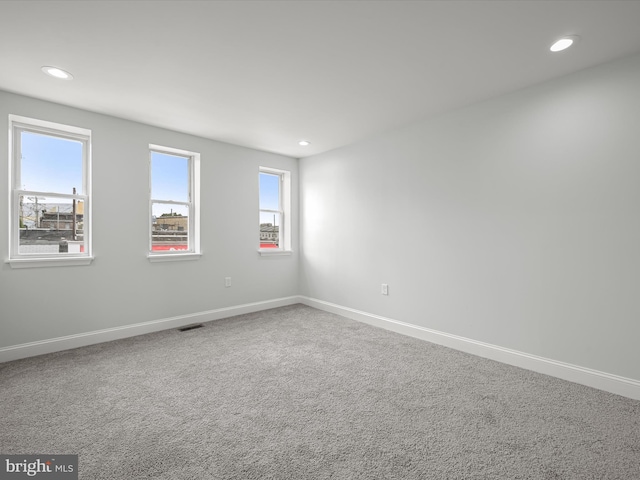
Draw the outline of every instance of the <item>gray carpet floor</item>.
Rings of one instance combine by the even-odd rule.
[[[481,358],[362,324],[300,304],[206,323],[203,328],[184,332],[172,330],[0,364],[0,454],[79,454],[80,479],[455,479],[640,479],[640,402]]]

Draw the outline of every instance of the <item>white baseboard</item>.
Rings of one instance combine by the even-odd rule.
[[[0,363],[43,354],[56,352],[183,326],[195,323],[201,323],[243,314],[300,303],[358,321],[399,333],[500,362],[563,379],[634,399],[640,400],[640,381],[553,360],[497,346],[403,322],[304,296],[293,296],[234,306],[135,324],[72,335],[0,348]]]
[[[640,381],[553,360],[497,346],[454,335],[410,324],[304,296],[299,296],[300,303],[378,327],[486,358],[551,376],[634,399],[640,401]]]
[[[0,363],[34,356],[66,350],[99,343],[180,327],[191,324],[211,321],[248,313],[300,303],[300,298],[296,296],[282,298],[234,306],[146,322],[72,335],[0,348]]]

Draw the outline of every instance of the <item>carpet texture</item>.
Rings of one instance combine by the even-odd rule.
[[[481,358],[362,324],[300,304],[206,323],[203,328],[182,332],[172,330],[0,364],[0,454],[79,454],[80,479],[295,479],[598,479],[640,479],[640,402]]]

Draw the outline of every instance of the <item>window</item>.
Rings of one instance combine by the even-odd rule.
[[[199,154],[173,148],[150,145],[150,226],[149,259],[153,261],[198,258],[200,254],[199,237]]]
[[[10,247],[9,262],[13,268],[40,266],[87,264],[91,262],[91,258],[90,157],[91,130],[58,124],[14,115],[9,115],[10,134],[10,172],[11,192],[9,221]]]
[[[291,247],[290,182],[290,172],[260,166],[259,177],[259,250],[262,255],[277,254],[286,254],[291,252]]]

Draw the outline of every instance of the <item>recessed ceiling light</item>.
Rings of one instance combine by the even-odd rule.
[[[46,74],[59,79],[69,80],[73,80],[73,75],[70,73],[57,67],[49,66],[44,66],[40,69]]]
[[[569,35],[561,38],[556,41],[550,48],[550,52],[558,52],[564,50],[568,48],[578,41],[580,37],[576,35]]]
[[[297,143],[301,146],[306,146],[310,145],[310,142],[306,140],[301,140]]]

